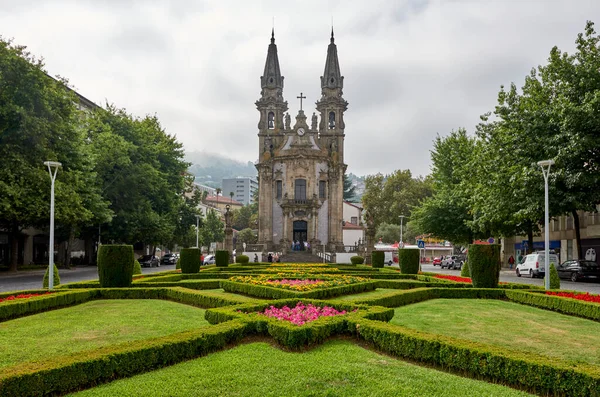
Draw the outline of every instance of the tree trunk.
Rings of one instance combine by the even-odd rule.
[[[19,230],[17,222],[13,222],[10,235],[11,254],[10,255],[10,271],[18,271],[18,234]]]
[[[65,260],[64,264],[66,269],[70,268],[71,264],[71,255],[74,242],[75,238],[74,231],[74,227],[71,226],[70,228],[68,241],[67,243]]]
[[[94,241],[91,236],[86,236],[84,245],[85,249],[85,258],[84,263],[87,265],[92,265],[95,263],[94,248]]]
[[[576,210],[573,210],[572,213],[574,220],[574,225],[576,237],[577,251],[577,257],[578,259],[582,259],[581,237],[580,228],[580,223],[579,216]]]

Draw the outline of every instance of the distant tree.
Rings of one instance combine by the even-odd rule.
[[[355,192],[356,188],[353,184],[351,178],[345,173],[344,172],[343,187],[343,199],[346,201],[351,201],[353,200],[355,196]]]
[[[387,223],[382,223],[377,227],[376,236],[378,242],[380,238],[383,243],[387,243],[391,244],[400,240],[400,225],[391,224]]]
[[[247,228],[253,228],[255,225],[251,223],[253,216],[257,214],[258,210],[258,206],[256,203],[252,203],[241,208],[233,211],[233,216],[232,227],[237,230],[241,230]]]
[[[208,209],[204,226],[201,231],[202,244],[207,246],[214,242],[222,242],[225,236],[224,229],[224,224],[219,218],[217,211],[213,209]]]
[[[258,236],[256,234],[253,230],[249,228],[246,228],[238,232],[237,237],[238,241],[248,244],[256,244],[258,240]]]

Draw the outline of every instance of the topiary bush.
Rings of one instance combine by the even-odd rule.
[[[560,279],[559,277],[556,269],[554,263],[551,263],[550,266],[549,270],[550,276],[550,289],[560,289]]]
[[[384,251],[373,251],[371,255],[372,267],[375,268],[382,268],[384,267],[385,253]]]
[[[352,264],[354,265],[363,264],[364,262],[364,258],[361,256],[355,255],[357,256],[352,256],[350,259]]]
[[[123,287],[127,287],[131,286],[133,273],[134,259],[133,247],[130,245],[116,245],[104,244],[99,247],[97,259],[98,267],[99,283],[102,288]]]
[[[418,274],[420,265],[420,250],[415,248],[402,248],[398,250],[398,259],[401,273],[406,274]]]
[[[189,274],[194,273],[198,273],[200,268],[200,260],[201,252],[199,248],[183,248],[180,252],[180,264],[181,272]]]
[[[470,279],[471,275],[469,266],[469,262],[468,260],[464,262],[462,267],[461,270],[460,276],[463,277],[469,277]]]
[[[225,250],[217,250],[215,254],[215,263],[217,267],[227,267],[229,263],[229,251]]]
[[[471,244],[468,251],[470,272],[473,286],[476,288],[497,288],[499,281],[499,276],[501,264],[500,255],[501,246],[499,244],[481,245]]]
[[[60,278],[58,269],[56,265],[57,264],[53,264],[53,286],[57,286],[60,285]],[[43,287],[44,289],[49,287],[49,266],[48,266],[44,275],[43,282]]]
[[[176,263],[176,268],[174,269],[181,269],[181,260],[179,257]]]
[[[236,255],[236,263],[243,264],[248,264],[249,262],[249,257],[246,255]]]
[[[139,262],[136,260],[134,260],[133,271],[133,275],[137,275],[142,274],[141,266]]]

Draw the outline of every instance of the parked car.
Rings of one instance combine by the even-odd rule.
[[[155,256],[151,255],[143,255],[142,257],[138,258],[138,261],[142,267],[159,267],[160,263],[159,259]]]
[[[179,254],[175,253],[167,253],[162,257],[160,262],[161,262],[162,265],[174,265],[176,264],[178,259],[179,259]]]
[[[433,266],[437,266],[441,265],[442,261],[441,258],[437,257],[435,257],[432,262]]]
[[[215,264],[215,256],[211,254],[204,257],[204,260],[202,264],[205,265],[211,264]]]
[[[447,256],[441,261],[440,268],[456,269],[461,270],[462,266],[466,260],[466,257],[463,255],[450,255],[452,256]]]
[[[569,279],[574,282],[585,279],[596,280],[600,279],[600,266],[596,262],[584,260],[570,260],[563,263],[557,267],[557,271],[560,278]]]
[[[545,276],[545,254],[542,252],[537,252],[525,256],[522,262],[516,266],[516,275],[519,277],[524,274],[528,275],[532,278]],[[554,263],[555,267],[559,262],[558,255],[551,253],[549,256],[549,263]]]

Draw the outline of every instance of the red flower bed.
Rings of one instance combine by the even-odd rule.
[[[578,293],[562,292],[558,292],[546,291],[545,294],[550,295],[562,297],[575,299],[596,303],[600,303],[600,295],[593,295],[586,292],[587,293]]]
[[[5,301],[12,301],[18,299],[27,299],[33,297],[51,294],[53,292],[45,292],[47,293],[38,294],[40,293],[26,294],[12,295],[4,298],[0,298],[0,303],[4,302]]]
[[[438,274],[434,276],[436,278],[445,279],[457,282],[470,283],[472,282],[471,278],[449,275]]]

